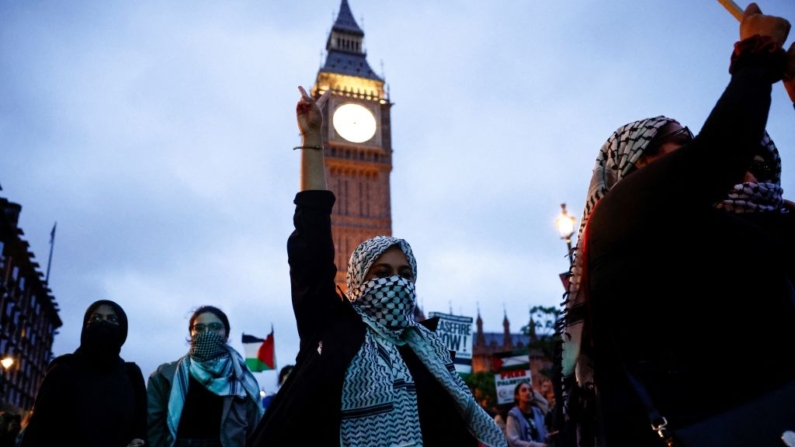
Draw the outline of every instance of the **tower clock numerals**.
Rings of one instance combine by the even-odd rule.
[[[340,136],[346,140],[355,143],[362,143],[369,140],[375,135],[376,129],[376,119],[372,112],[367,108],[359,104],[353,103],[346,103],[336,108],[333,114],[332,121],[333,127]]]

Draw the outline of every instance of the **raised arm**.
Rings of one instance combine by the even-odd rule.
[[[302,136],[302,148],[300,191],[313,190],[327,190],[321,132],[322,126],[322,108],[332,90],[328,90],[316,101],[308,94],[304,88],[299,86],[299,90],[302,96],[296,107],[296,113],[298,126]]]
[[[329,322],[339,301],[335,287],[334,246],[331,231],[331,212],[335,199],[333,194],[327,190],[321,132],[323,119],[322,108],[330,94],[329,89],[316,101],[300,86],[301,98],[296,107],[297,123],[302,136],[301,153],[300,190],[294,201],[296,207],[293,219],[295,229],[289,238],[287,246],[290,269],[292,302],[302,349],[322,338],[323,329]]]

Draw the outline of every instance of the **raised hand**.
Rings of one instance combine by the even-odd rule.
[[[304,138],[312,134],[319,134],[323,122],[322,109],[330,94],[331,90],[329,89],[324,92],[322,96],[315,101],[306,91],[303,87],[299,86],[298,88],[301,94],[301,98],[296,105],[296,115],[299,129]]]
[[[748,5],[744,11],[742,20],[740,26],[740,40],[744,40],[754,35],[769,36],[782,47],[787,38],[790,28],[790,23],[786,19],[774,16],[764,15],[758,5],[752,2]]]
[[[296,106],[296,113],[298,126],[302,136],[302,153],[300,187],[300,191],[313,190],[327,190],[325,175],[324,160],[321,131],[323,119],[322,109],[332,90],[327,90],[315,101],[302,86],[298,86],[301,96]]]

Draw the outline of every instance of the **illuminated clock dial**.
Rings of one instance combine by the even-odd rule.
[[[332,121],[335,130],[344,139],[354,143],[362,143],[372,138],[376,130],[376,121],[372,112],[364,106],[353,103],[348,103],[337,107],[333,114]]]

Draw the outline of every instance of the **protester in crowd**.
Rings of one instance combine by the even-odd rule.
[[[538,400],[531,385],[526,382],[520,382],[514,389],[514,405],[508,412],[505,432],[510,447],[546,447],[547,436],[546,415],[547,408],[543,410],[542,406],[546,404],[546,400]]]
[[[21,447],[34,447],[67,444],[88,447],[125,447],[129,445],[144,446],[146,441],[146,392],[144,379],[139,367],[134,362],[125,362],[119,355],[128,333],[128,321],[126,313],[117,303],[107,300],[99,300],[90,305],[84,315],[79,348],[71,354],[65,354],[54,359],[49,366],[36,398],[31,416],[21,438]]]
[[[302,96],[297,106],[298,125],[303,137],[300,190],[295,199],[294,231],[287,242],[293,303],[301,345],[295,368],[269,408],[249,446],[289,445],[298,439],[302,445],[383,446],[391,445],[458,446],[507,446],[504,435],[491,417],[480,407],[455,369],[449,350],[431,328],[414,321],[413,314],[416,304],[415,287],[417,264],[409,244],[404,240],[388,236],[377,236],[362,243],[354,250],[348,266],[347,281],[348,295],[340,296],[335,287],[334,248],[329,217],[336,197],[326,187],[321,133],[322,121],[321,109],[330,93],[326,91],[316,102],[299,86]],[[304,428],[311,419],[312,431]]]
[[[290,364],[283,367],[280,371],[278,377],[278,385],[281,387],[287,379],[289,375],[294,368],[295,365]]]
[[[153,447],[244,447],[246,439],[261,418],[263,410],[259,402],[259,386],[243,357],[228,344],[230,325],[227,315],[217,307],[205,305],[194,310],[189,320],[190,348],[187,354],[175,361],[160,365],[149,377],[147,389],[149,398],[148,425],[149,441]]]
[[[295,366],[291,364],[285,366],[280,369],[278,376],[278,388],[280,389]],[[263,398],[263,408],[267,409],[276,393],[271,393]]]
[[[696,138],[676,120],[662,116],[632,122],[616,130],[599,151],[581,223],[564,316],[562,369],[565,418],[559,446],[619,445],[657,446],[664,435],[779,391],[791,393],[795,370],[783,353],[795,348],[795,303],[790,254],[782,246],[792,247],[792,220],[784,210],[780,188],[751,186],[777,182],[776,168],[767,169],[753,162],[774,161],[765,129],[773,83],[781,79],[795,55],[795,45],[786,54],[782,48],[790,28],[785,19],[763,15],[754,3],[747,6],[730,64],[731,81]],[[765,421],[721,426],[708,435],[756,446],[779,445],[791,402],[766,405]],[[766,378],[737,387],[733,374],[737,352],[754,352],[755,366]],[[754,207],[745,198],[726,198],[726,192],[742,181],[741,193],[749,196],[759,192],[771,202]],[[743,330],[730,330],[732,322],[743,321]],[[660,433],[652,429],[652,420],[659,422]]]

